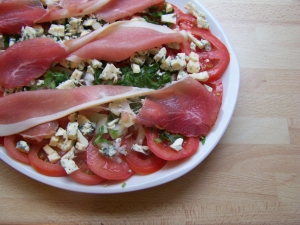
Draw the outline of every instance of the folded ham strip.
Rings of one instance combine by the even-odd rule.
[[[58,119],[77,111],[103,104],[120,99],[142,96],[152,93],[155,90],[142,88],[120,86],[100,85],[96,85],[94,86],[87,86],[73,89],[63,90],[42,90],[22,92],[17,93],[4,97],[0,98],[0,136],[6,136],[23,131],[40,124]]]
[[[68,52],[72,52],[67,59],[71,61],[78,62],[84,59],[95,59],[111,61],[120,61],[128,58],[138,51],[149,49],[160,46],[164,44],[175,42],[181,43],[187,40],[187,33],[184,31],[175,31],[165,26],[157,25],[141,21],[120,21],[101,28],[89,34],[74,40],[70,40],[65,43],[65,47]]]

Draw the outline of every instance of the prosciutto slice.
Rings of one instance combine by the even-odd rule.
[[[144,11],[146,9],[152,6],[160,3],[164,1],[162,0],[149,0],[145,1],[137,0],[111,0],[110,2],[103,7],[98,11],[96,11],[96,16],[100,19],[102,19],[110,23],[115,22],[116,20],[130,16],[138,12]]]
[[[58,62],[66,57],[67,53],[63,47],[59,44],[48,38],[36,38],[28,40],[17,43],[10,47],[0,54],[0,86],[7,88],[14,88],[24,86],[29,84],[31,80],[41,76],[54,62]]]
[[[149,127],[157,126],[170,132],[182,134],[187,137],[193,137],[206,136],[215,122],[217,118],[220,109],[221,103],[214,95],[207,91],[203,85],[192,78],[188,77],[182,81],[174,84],[164,89],[162,89],[146,97],[145,103],[140,112],[136,118],[136,122],[142,125]]]
[[[100,10],[103,6],[109,2],[109,0],[61,0],[59,5],[52,5],[48,6],[48,9],[46,15],[45,15],[36,22],[47,22],[61,19],[66,18],[84,15],[91,14],[98,10]]]
[[[20,133],[19,134],[24,138],[28,140],[32,140],[35,141],[40,142],[44,139],[51,138],[56,132],[59,126],[58,122],[56,121],[52,121],[38,125]]]
[[[56,89],[54,90],[43,90],[20,92],[0,98],[0,136],[7,136],[13,134],[18,133],[40,124],[58,119],[77,111],[104,104],[105,103],[120,99],[147,95],[155,90],[149,89],[143,89],[132,87],[103,85],[96,85],[94,86],[87,86],[73,89],[63,90]]]
[[[65,43],[67,51],[72,52],[67,59],[71,61],[78,62],[84,59],[94,59],[110,61],[121,61],[126,59],[133,55],[137,51],[154,48],[163,44],[174,42],[183,42],[187,40],[186,32],[182,31],[181,32],[175,31],[167,27],[139,21],[123,21],[119,22],[116,22],[110,25],[95,31],[78,39],[71,40]]]
[[[32,26],[36,20],[42,17],[47,11],[43,7],[43,6],[39,0],[0,0],[0,33],[5,34],[17,34],[21,32],[22,26]]]

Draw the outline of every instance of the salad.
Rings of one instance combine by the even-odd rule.
[[[222,98],[222,86],[221,77],[229,63],[229,54],[225,45],[210,32],[205,16],[190,2],[186,4],[187,15],[173,5],[163,1],[150,1],[136,10],[129,7],[130,15],[121,15],[117,18],[108,14],[119,4],[111,5],[105,1],[89,1],[87,5],[78,6],[67,1],[50,1],[42,2],[30,0],[10,5],[15,10],[27,11],[21,7],[27,4],[35,6],[35,17],[30,21],[22,21],[19,30],[12,29],[0,23],[1,54],[0,77],[1,91],[0,106],[8,106],[0,115],[1,141],[9,154],[16,160],[32,165],[38,172],[50,176],[69,176],[80,183],[90,185],[100,184],[108,180],[125,180],[134,174],[147,174],[154,173],[164,167],[167,162],[181,159],[193,155],[205,141],[205,137],[213,126],[221,106]],[[21,103],[28,102],[29,105],[25,111]],[[0,17],[10,16],[0,10]],[[0,4],[9,5],[5,0]]]

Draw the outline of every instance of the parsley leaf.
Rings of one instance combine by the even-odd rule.
[[[166,131],[162,131],[162,132],[163,133],[159,134],[159,138],[162,139],[170,141],[172,143],[174,143],[176,139],[181,138],[185,139],[184,138],[182,135],[178,134],[172,134]]]
[[[206,138],[205,136],[202,136],[201,135],[200,140],[203,146],[205,144]]]
[[[104,126],[101,126],[98,130],[98,132],[94,140],[94,143],[98,143],[99,144],[104,143],[108,143],[110,142],[101,136],[104,134]]]
[[[44,76],[44,82],[43,87],[46,88],[54,89],[61,83],[69,79],[69,77],[67,73],[65,72],[53,72],[49,70],[48,70]]]
[[[166,83],[170,83],[172,81],[171,76],[172,74],[168,71],[165,72],[161,74],[158,74],[157,71],[159,71],[159,64],[156,63],[152,65],[146,65],[142,67],[141,68],[141,72],[139,73],[133,73],[132,67],[128,66],[120,69],[123,75],[122,79],[118,81],[118,84],[124,86],[131,86],[143,88],[147,88],[158,89],[163,87]]]

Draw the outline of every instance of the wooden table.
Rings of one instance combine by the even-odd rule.
[[[300,0],[200,0],[204,5],[215,15],[228,33],[238,54],[241,71],[241,81],[240,92],[233,118],[223,138],[206,160],[188,174],[172,182],[150,189],[125,194],[103,195],[76,193],[58,189],[35,181],[16,171],[4,163],[0,162],[1,177],[0,182],[0,224],[168,224],[284,224],[300,224],[300,73]]]

